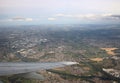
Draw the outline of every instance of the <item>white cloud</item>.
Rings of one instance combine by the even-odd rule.
[[[72,17],[79,19],[93,19],[91,20],[96,19],[98,18],[98,15],[92,14],[83,14],[85,15],[81,14],[79,15],[75,15]]]
[[[11,21],[33,21],[33,19],[31,18],[20,17],[18,16],[19,17],[14,17],[8,20]]]
[[[33,21],[33,19],[31,18],[27,18],[24,20],[29,21]]]
[[[115,15],[108,13],[104,14],[73,14],[75,15],[69,14],[56,14],[55,17],[57,18],[61,17],[59,18],[63,17],[64,18],[68,18],[81,19],[81,20],[84,19],[95,20],[102,19],[106,19],[115,20],[119,20],[120,19],[120,15]]]
[[[54,15],[57,17],[61,17],[66,15],[61,13],[59,14]]]
[[[69,14],[65,14],[59,13],[61,14],[57,14],[54,16],[59,17],[73,17],[73,15]]]
[[[114,20],[120,21],[120,15],[111,15],[107,17],[104,19],[113,20],[116,21]]]
[[[97,15],[93,14],[74,14],[76,15],[68,14],[56,14],[55,17],[59,17],[68,18],[81,19],[94,19],[98,16]]]
[[[47,19],[51,21],[53,21],[57,19],[55,18],[51,18],[53,17]]]
[[[113,14],[107,13],[109,14],[102,14],[102,16],[107,17],[107,16],[111,16]]]

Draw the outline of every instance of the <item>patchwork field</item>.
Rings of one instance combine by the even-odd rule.
[[[101,49],[106,51],[107,53],[107,54],[111,55],[115,55],[114,49],[115,50],[119,48],[101,48]]]

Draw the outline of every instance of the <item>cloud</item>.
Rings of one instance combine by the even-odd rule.
[[[52,17],[50,18],[48,18],[48,20],[53,21],[57,19]]]
[[[34,19],[30,18],[18,17],[14,17],[8,20],[13,21],[34,21],[32,20]]]
[[[27,18],[24,20],[29,21],[33,21],[33,19],[31,18]]]
[[[56,14],[55,17],[73,17],[73,15],[69,14],[65,14],[59,13],[61,14]]]
[[[75,15],[72,17],[79,19],[89,19],[93,20],[98,18],[100,16],[93,14],[78,14],[80,15]]]
[[[120,21],[120,15],[107,14],[103,14],[105,15],[101,15],[101,19],[107,20],[111,21],[109,20],[114,21]]]
[[[57,17],[62,17],[66,15],[64,14],[60,13],[55,15]]]
[[[107,13],[109,14],[101,14],[101,16],[106,17],[108,17],[112,15],[113,14]]]
[[[79,19],[83,20],[82,19],[95,20],[103,19],[116,20],[120,20],[120,15],[115,15],[108,13],[106,14],[73,14],[75,15],[69,14],[56,14],[55,17],[57,18],[61,17],[59,18],[63,17],[64,18],[70,18]]]
[[[54,16],[59,17],[64,17],[77,18],[92,18],[97,16],[94,14],[78,14],[74,15],[70,14],[57,14]]]
[[[120,20],[120,15],[111,15],[110,17],[114,19]]]

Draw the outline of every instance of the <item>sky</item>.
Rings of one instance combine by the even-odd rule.
[[[89,24],[100,23],[104,23],[111,24],[111,23],[115,24],[120,23],[120,0],[0,0],[0,25],[31,25],[48,24]]]

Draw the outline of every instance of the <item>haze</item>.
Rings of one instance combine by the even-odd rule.
[[[48,24],[92,24],[97,23],[118,24],[120,21],[120,0],[0,0],[0,25],[31,25]]]

